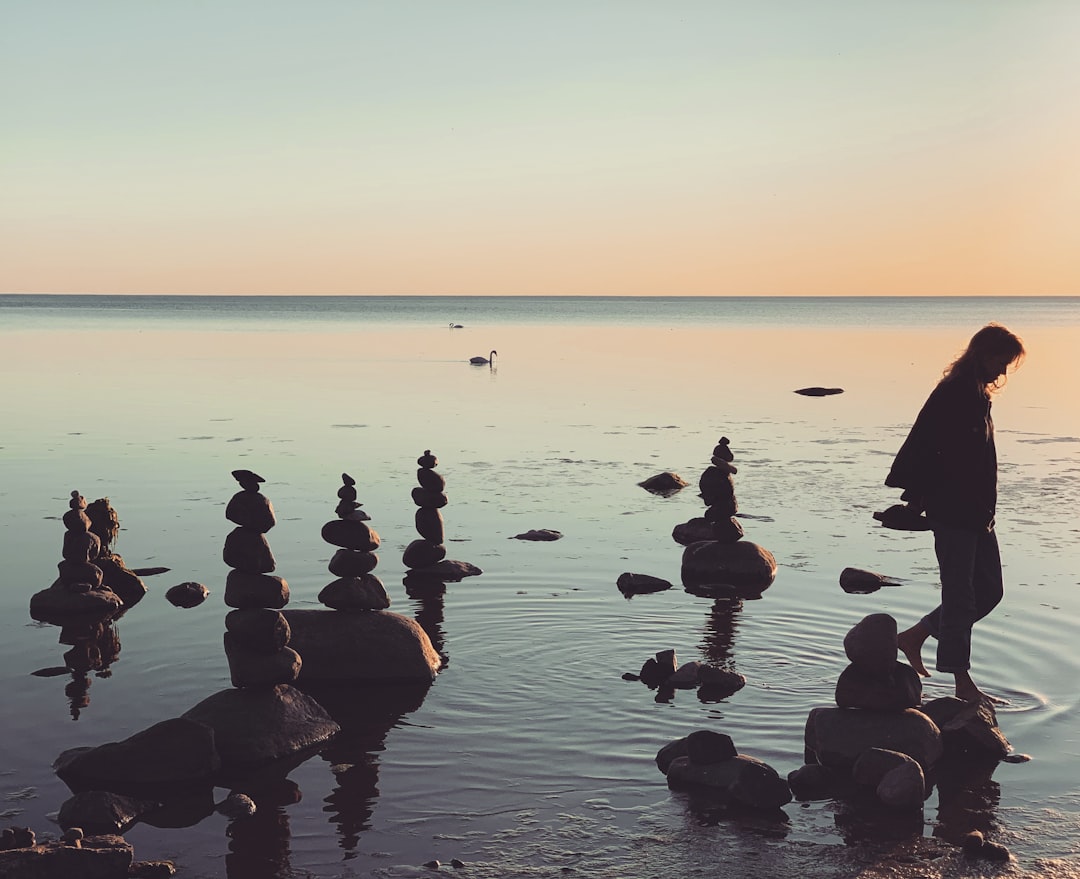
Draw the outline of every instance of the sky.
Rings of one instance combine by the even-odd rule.
[[[1080,295],[1080,74],[1080,3],[1070,0],[365,0],[0,0],[0,292],[263,294],[688,295]]]

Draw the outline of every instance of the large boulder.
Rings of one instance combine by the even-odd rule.
[[[690,544],[684,549],[681,569],[684,585],[711,583],[729,584],[747,592],[759,593],[769,587],[775,578],[777,566],[774,556],[767,550],[751,541],[741,540],[733,543],[722,543],[715,541],[701,541]]]
[[[861,754],[852,767],[852,777],[857,784],[873,787],[878,800],[887,806],[904,809],[921,808],[926,795],[925,775],[920,764],[909,756],[900,752],[876,748],[871,748]]]
[[[67,750],[61,753],[54,762],[53,767],[57,774],[73,791],[106,790],[121,793],[136,793],[209,783],[220,764],[213,730],[207,725],[188,718],[172,718],[160,722],[121,741]]]
[[[939,760],[943,752],[941,733],[933,721],[925,714],[913,708],[897,711],[878,711],[825,707],[810,710],[805,728],[804,739],[807,752],[813,754],[818,763],[849,772],[861,754],[872,747],[905,753],[918,762],[925,772]]]
[[[415,620],[389,611],[350,613],[330,610],[304,609],[282,611],[291,631],[290,645],[304,658],[298,681],[302,684],[309,681],[395,681],[432,682],[442,663],[428,636]]]
[[[212,730],[223,772],[228,772],[271,762],[325,742],[341,729],[317,701],[286,683],[274,686],[224,690],[207,697],[182,715],[182,719],[194,722]]]

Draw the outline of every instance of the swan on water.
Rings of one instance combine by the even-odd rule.
[[[449,328],[463,328],[463,325],[451,322],[449,325]]]
[[[493,363],[497,354],[497,350],[491,350],[488,358],[481,356],[475,356],[470,358],[470,363],[473,364],[480,365]]]

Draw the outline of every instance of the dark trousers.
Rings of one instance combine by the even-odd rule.
[[[934,530],[936,555],[938,560],[941,584],[941,604],[923,618],[922,622],[938,641],[936,668],[942,672],[966,671],[970,668],[971,633],[973,625],[992,611],[1003,598],[1003,582],[998,543],[995,532],[937,526]]]

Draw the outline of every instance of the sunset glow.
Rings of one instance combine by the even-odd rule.
[[[242,0],[220,4],[59,3],[3,5],[1,96],[6,114],[2,172],[0,292],[296,294],[889,295],[1075,295],[1080,293],[1080,230],[1074,216],[1080,193],[1080,82],[1074,74],[1080,6],[1063,0],[963,2],[626,2],[269,2]]]

